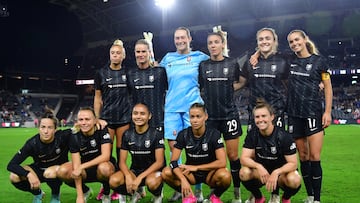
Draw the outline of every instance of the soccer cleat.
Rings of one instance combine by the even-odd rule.
[[[140,193],[136,191],[136,193],[135,191],[131,198],[131,203],[136,203],[142,198]]]
[[[126,195],[119,194],[119,197],[118,202],[121,203],[126,203]]]
[[[320,201],[314,201],[314,203],[320,203]]]
[[[84,199],[86,203],[89,199],[91,199],[93,195],[93,192],[91,188],[90,187],[88,191],[84,193]]]
[[[285,199],[283,196],[282,201],[282,203],[291,203],[291,200],[289,199]]]
[[[304,201],[304,203],[314,203],[314,196],[308,196]]]
[[[138,190],[137,190],[140,194],[143,199],[146,195],[146,191],[145,186],[141,186],[143,187],[138,188]]]
[[[41,191],[40,194],[36,195],[35,194],[32,202],[33,203],[42,203],[43,198],[44,200],[45,192]]]
[[[60,203],[60,195],[58,194],[52,194],[51,197],[50,203]]]
[[[202,203],[204,199],[203,195],[202,190],[200,190],[196,189],[195,192],[195,196],[197,199],[197,203]]]
[[[104,194],[103,195],[104,189],[102,185],[101,186],[100,190],[96,198],[97,200],[101,200]]]
[[[160,196],[154,196],[153,201],[153,203],[162,203],[162,197],[163,199],[162,195],[158,195]]]
[[[196,203],[197,201],[196,197],[194,195],[190,195],[182,199],[182,203]]]
[[[265,203],[266,200],[265,197],[261,197],[260,199],[256,199],[255,197],[255,203]]]
[[[101,202],[102,200],[102,203],[111,203],[111,200],[110,195],[103,195],[102,198]]]
[[[270,203],[280,203],[280,199],[279,195],[275,194],[272,194],[269,201],[267,202]]]
[[[213,193],[210,197],[210,199],[211,203],[223,203],[220,199],[219,197],[218,197],[214,194]]]
[[[242,203],[242,201],[239,197],[239,199],[234,198],[233,200],[232,198],[232,203]]]
[[[251,194],[247,200],[246,199],[245,203],[255,203],[255,197]]]
[[[118,200],[120,195],[121,194],[116,193],[118,192],[113,191],[113,192],[110,196],[111,200]]]
[[[172,196],[168,199],[168,202],[175,202],[181,199],[182,198],[182,194],[179,192],[175,191]]]

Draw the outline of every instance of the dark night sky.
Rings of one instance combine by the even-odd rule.
[[[0,40],[1,48],[0,57],[1,55],[0,66],[0,70],[4,70],[6,66],[8,69],[26,72],[28,71],[35,72],[33,71],[47,72],[56,66],[62,66],[65,57],[71,57],[78,49],[82,42],[81,26],[76,16],[68,11],[64,8],[50,4],[43,0],[9,0],[7,1],[0,1],[3,5],[7,5],[10,17],[0,17],[1,35]]]

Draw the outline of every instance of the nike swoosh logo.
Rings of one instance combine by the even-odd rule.
[[[136,143],[134,142],[129,142],[128,145],[134,145]]]
[[[206,74],[212,73],[211,69],[210,71],[206,71]]]
[[[186,146],[186,149],[190,149],[194,147],[195,146]]]
[[[112,80],[112,78],[106,78],[106,80],[107,82]]]
[[[259,68],[261,67],[258,66],[253,67],[254,71],[255,70]]]
[[[141,79],[135,79],[132,81],[137,82]]]

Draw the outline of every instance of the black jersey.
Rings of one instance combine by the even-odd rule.
[[[207,127],[204,135],[197,139],[193,134],[192,129],[193,128],[189,127],[179,132],[174,147],[181,150],[185,148],[186,158],[186,164],[191,165],[198,165],[210,163],[216,160],[216,150],[224,147],[223,141],[221,135],[219,131],[215,129]]]
[[[289,155],[296,154],[296,145],[292,137],[293,136],[288,135],[286,131],[279,127],[275,126],[274,130],[270,136],[265,136],[261,135],[258,128],[256,127],[251,130],[246,137],[243,146],[244,148],[253,149],[255,150],[255,161],[263,165],[268,171],[270,174],[274,170],[282,166],[287,163],[286,158],[285,160],[285,155]]]
[[[80,132],[72,135],[70,139],[70,152],[73,153],[78,153],[79,151],[81,158],[81,163],[84,163],[89,161],[101,155],[101,145],[103,144],[112,143],[111,137],[107,131],[107,129],[102,129],[104,130],[96,130],[93,135],[89,136],[82,135],[84,134]]]
[[[204,93],[204,100],[207,110],[209,116],[209,120],[226,120],[240,117],[239,116],[238,111],[234,101],[234,92],[233,83],[239,80],[240,72],[240,68],[238,64],[236,59],[226,58],[221,61],[214,61],[210,59],[205,61],[201,62],[199,69],[199,79],[200,89],[202,89]]]
[[[121,148],[128,151],[131,155],[132,160],[130,168],[136,170],[145,170],[151,166],[156,160],[155,154],[155,150],[160,148],[164,148],[164,139],[162,134],[154,128],[150,127],[145,133],[141,134],[137,133],[134,127],[132,127],[124,133],[122,140],[122,144]],[[165,160],[164,165],[165,167]]]
[[[321,74],[327,72],[328,68],[327,64],[324,58],[316,55],[312,55],[307,58],[299,58],[295,57],[291,62],[290,67],[289,83],[288,100],[288,107],[287,111],[290,116],[302,118],[307,118],[322,115],[322,95],[319,89],[319,83],[322,81]]]
[[[151,126],[155,127],[164,126],[164,108],[166,91],[168,88],[167,77],[165,69],[161,67],[151,67],[146,69],[132,68],[128,70],[128,86],[132,100],[132,105],[139,103],[143,103],[147,105],[149,109],[152,114],[152,118],[150,121]]]
[[[20,164],[24,161],[29,157],[32,157],[33,162],[36,166],[40,168],[45,169],[51,166],[58,165],[62,164],[68,161],[69,143],[69,139],[71,136],[71,130],[70,129],[66,130],[59,130],[55,132],[55,137],[52,143],[43,143],[40,139],[40,135],[38,134],[34,136],[27,140],[23,147],[14,156],[10,161],[7,167],[8,170],[20,176],[25,176],[29,173]]]
[[[95,89],[101,91],[102,97],[103,106],[101,116],[101,118],[105,120],[110,124],[121,124],[130,122],[130,111],[131,113],[129,98],[129,94],[127,86],[127,80],[126,71],[124,67],[119,70],[113,70],[108,66],[98,70],[95,76]]]
[[[254,67],[247,61],[244,65],[241,71],[241,76],[247,79],[247,81],[250,93],[249,98],[249,104],[248,109],[250,113],[251,113],[256,104],[256,100],[259,98],[262,98],[273,107],[277,115],[283,114],[286,108],[286,104],[285,87],[283,83],[288,78],[289,72],[288,57],[281,54],[270,55],[267,59],[260,57],[259,58],[258,64]]]

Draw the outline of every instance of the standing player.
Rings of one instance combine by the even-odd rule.
[[[168,79],[168,83],[169,87],[165,99],[165,114],[164,119],[165,129],[164,133],[170,147],[170,151],[173,152],[176,136],[181,130],[190,126],[189,117],[189,109],[190,105],[196,102],[203,102],[200,96],[198,81],[198,70],[200,62],[208,59],[210,57],[199,51],[191,51],[190,44],[192,40],[189,29],[182,27],[178,27],[174,33],[174,43],[176,47],[176,52],[170,52],[166,54],[159,64],[163,67],[165,67]],[[200,185],[196,185],[196,195],[200,201],[203,199]],[[182,197],[180,193],[175,193],[169,200],[171,201],[175,201]]]
[[[246,62],[242,68],[240,84],[241,87],[247,83],[250,91],[248,109],[249,115],[247,132],[249,132],[255,125],[252,111],[256,104],[256,100],[259,98],[263,99],[273,107],[276,113],[274,123],[285,130],[284,118],[284,114],[286,106],[286,86],[285,84],[287,80],[289,71],[289,65],[284,55],[278,53],[278,37],[274,29],[270,28],[263,28],[258,30],[256,36],[258,50],[255,55],[257,59],[257,64],[253,64],[249,61]],[[268,203],[280,203],[279,190],[275,189]],[[253,203],[253,198],[251,198]]]
[[[302,174],[308,195],[307,202],[312,202],[319,203],[322,179],[322,170],[320,162],[320,156],[323,143],[324,132],[324,128],[328,127],[331,123],[332,93],[332,87],[327,64],[324,58],[319,56],[316,47],[303,30],[294,30],[289,33],[287,37],[290,49],[297,55],[292,61],[290,67],[289,84],[288,105],[289,125],[288,129],[290,134],[294,137],[299,154]],[[319,91],[319,84],[321,81],[324,85],[325,103],[325,109],[323,109],[323,102],[321,93]]]
[[[206,127],[206,121],[208,117],[206,110],[203,104],[195,103],[190,107],[190,118],[191,126],[183,130],[178,134],[171,158],[170,167],[166,167],[163,171],[162,176],[165,182],[176,190],[181,192],[183,198],[182,203],[195,203],[197,200],[190,186],[199,183],[205,183],[213,189],[213,193],[210,197],[210,201],[213,203],[221,203],[220,197],[227,189],[231,183],[231,174],[226,168],[226,154],[220,132],[215,129]],[[181,155],[182,149],[185,149],[186,157],[186,162],[182,165],[177,163]]]
[[[83,183],[90,182],[102,182],[104,189],[104,194],[102,198],[102,203],[111,203],[110,196],[109,176],[114,173],[116,164],[114,159],[111,159],[111,147],[112,141],[107,129],[101,130],[97,129],[95,113],[92,108],[86,108],[81,108],[78,113],[76,126],[78,126],[79,131],[72,135],[70,139],[70,149],[72,161],[61,165],[59,172],[60,175],[63,180],[69,183],[74,181],[77,193],[77,203],[82,203],[87,200],[88,195],[92,191]]]
[[[150,47],[147,41],[143,39],[141,39],[136,42],[135,47],[135,56],[138,68],[134,68],[128,69],[128,85],[130,93],[132,100],[132,105],[139,103],[146,103],[152,115],[150,122],[150,126],[154,127],[163,134],[164,130],[164,112],[165,96],[168,84],[167,83],[167,77],[165,69],[160,67],[152,67],[150,64]]]
[[[41,190],[40,185],[42,182],[46,182],[52,191],[50,203],[60,203],[60,188],[62,181],[58,179],[56,173],[60,165],[68,161],[69,139],[71,134],[71,130],[60,131],[55,131],[58,123],[52,112],[47,112],[40,118],[39,133],[27,140],[24,146],[19,151],[10,161],[6,169],[11,172],[10,176],[10,180],[13,185],[20,190],[31,192],[34,196],[32,203],[41,203],[45,192]],[[34,162],[29,165],[21,166],[21,163],[29,157],[32,157]]]
[[[244,186],[255,196],[255,203],[265,203],[265,197],[263,197],[259,188],[263,185],[266,185],[266,189],[271,192],[277,188],[278,186],[284,190],[282,198],[282,203],[290,203],[290,197],[294,195],[299,191],[301,184],[301,178],[298,172],[296,171],[297,167],[296,146],[292,137],[288,135],[285,130],[273,124],[273,121],[275,117],[273,108],[267,103],[263,99],[259,100],[254,108],[253,113],[256,127],[250,130],[245,139],[241,156],[242,167],[240,171],[240,176]]]
[[[242,133],[241,125],[237,108],[234,101],[234,91],[240,76],[240,68],[236,59],[231,59],[223,56],[223,52],[226,43],[224,36],[219,32],[208,34],[207,43],[210,54],[210,59],[205,61],[201,62],[199,69],[199,80],[200,88],[204,93],[204,99],[208,112],[209,117],[207,121],[207,125],[215,128],[220,131],[223,135],[226,145],[227,156],[229,158],[234,187],[234,196],[233,203],[241,203],[240,184],[239,169],[240,171],[241,166],[238,154],[239,141],[239,137]]]
[[[116,134],[116,149],[117,161],[119,161],[119,153],[121,145],[121,139],[124,132],[129,128],[130,118],[130,108],[129,95],[127,85],[127,79],[125,67],[122,67],[122,62],[125,58],[125,49],[121,40],[115,40],[110,49],[110,64],[99,70],[95,76],[95,85],[94,108],[95,114],[97,118],[101,118],[108,122],[108,131],[113,141]],[[117,193],[113,193],[111,197],[113,200],[119,198]],[[98,200],[101,199],[103,189],[102,187],[97,197]]]
[[[154,128],[149,126],[149,121],[152,116],[147,106],[141,103],[139,103],[134,106],[132,113],[132,118],[134,126],[125,132],[124,134],[122,146],[120,153],[120,162],[119,164],[120,170],[111,176],[109,181],[112,188],[120,193],[122,197],[127,194],[132,194],[131,202],[135,203],[141,198],[141,194],[137,191],[140,187],[147,186],[149,191],[154,195],[154,203],[162,203],[162,189],[163,185],[161,175],[161,169],[165,166],[164,145],[163,134]],[[130,169],[127,165],[127,160],[129,152],[131,155],[131,164]],[[119,203],[126,203],[126,199],[119,199]]]

